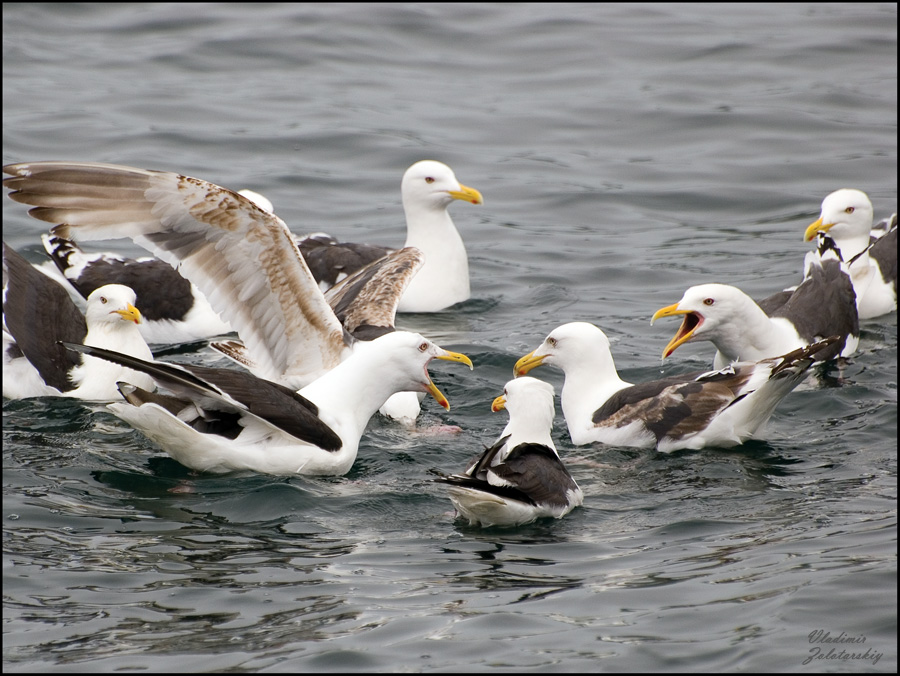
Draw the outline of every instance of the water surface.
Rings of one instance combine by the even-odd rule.
[[[710,449],[664,455],[619,447],[573,447],[558,413],[553,438],[585,495],[585,504],[565,518],[514,529],[475,530],[454,519],[451,504],[429,470],[456,471],[499,434],[507,418],[489,410],[520,357],[563,321],[590,320],[608,332],[621,376],[634,382],[711,365],[709,344],[685,345],[664,363],[658,358],[676,323],[648,324],[652,313],[698,282],[728,282],[759,298],[798,281],[806,248],[801,236],[826,194],[842,186],[866,190],[879,217],[896,210],[897,13],[895,4],[684,5],[480,4],[174,5],[10,4],[4,7],[3,161],[95,160],[177,171],[266,195],[295,232],[325,230],[346,239],[396,245],[405,237],[398,183],[406,167],[423,158],[442,160],[485,196],[486,204],[450,207],[470,252],[473,299],[438,315],[404,315],[398,322],[474,359],[475,371],[435,365],[431,372],[453,406],[448,413],[428,403],[416,434],[375,417],[349,475],[331,478],[193,475],[101,407],[53,398],[4,403],[4,668],[11,671],[879,671],[896,672],[897,313],[864,323],[859,353],[847,365],[822,367],[778,407],[763,439],[732,450]],[[4,197],[4,239],[39,261],[41,224]],[[216,364],[210,349],[201,344],[165,349],[164,359]],[[859,659],[827,659],[829,644],[809,640],[819,630],[864,641],[837,645]],[[562,374],[550,368],[536,374],[560,387]],[[128,240],[105,247],[143,254]],[[454,435],[428,429],[450,424],[462,429]]]

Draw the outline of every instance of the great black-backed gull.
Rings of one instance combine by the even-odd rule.
[[[125,381],[118,385],[125,402],[110,404],[107,408],[151,439],[177,461],[196,471],[222,473],[244,470],[277,475],[299,474],[340,475],[348,472],[356,458],[360,439],[371,416],[394,393],[406,391],[429,392],[444,408],[450,408],[446,398],[432,382],[426,366],[434,358],[473,365],[466,355],[447,351],[415,333],[395,331],[361,345],[344,361],[298,392],[243,371],[228,369],[146,362],[121,354],[80,345],[66,344],[70,349],[137,369],[151,376],[166,394],[148,392]]]
[[[778,293],[758,303],[737,287],[721,284],[706,284],[689,287],[678,303],[656,310],[650,323],[662,317],[683,315],[684,319],[677,332],[663,350],[663,358],[668,357],[678,347],[686,342],[708,340],[718,349],[712,365],[717,369],[735,361],[757,361],[778,356],[831,336],[838,336],[839,340],[814,355],[816,362],[852,355],[857,350],[859,339],[859,324],[854,290],[847,271],[837,252],[825,236],[818,251],[808,253],[805,280],[795,289]]]
[[[181,276],[171,265],[153,257],[130,258],[108,252],[87,253],[72,240],[45,233],[42,238],[45,249],[61,275],[84,299],[99,286],[111,283],[123,284],[135,290],[138,306],[142,308],[143,321],[139,328],[146,341],[153,344],[174,344],[190,342],[230,333],[232,328],[220,318],[197,287]]]
[[[553,386],[547,383],[527,376],[507,382],[503,394],[492,402],[492,411],[507,409],[510,419],[496,442],[470,464],[463,474],[444,476],[436,480],[450,485],[449,496],[460,515],[468,520],[470,525],[491,526],[514,526],[529,523],[541,517],[561,518],[583,502],[583,494],[561,460],[550,436],[555,412]]]
[[[75,341],[94,346],[118,350],[140,358],[152,359],[151,351],[137,329],[142,316],[135,306],[135,294],[130,288],[120,285],[105,285],[94,290],[88,297],[84,316],[61,285],[38,270],[4,242],[3,251],[3,396],[12,400],[40,396],[65,396],[91,401],[113,401],[119,398],[115,381],[128,377],[145,388],[153,388],[152,380],[143,374],[101,360],[70,353],[56,341]]]
[[[804,237],[806,241],[813,240],[818,232],[825,232],[834,240],[849,267],[857,297],[859,319],[869,319],[895,311],[897,307],[897,231],[896,214],[873,227],[874,211],[869,197],[863,191],[852,189],[840,189],[830,194],[822,201],[820,218],[807,227]]]
[[[656,448],[661,452],[708,447],[728,447],[740,444],[753,436],[770,417],[779,401],[800,383],[816,352],[825,348],[838,339],[830,338],[773,359],[732,364],[718,371],[678,375],[639,384],[624,382],[616,371],[607,336],[592,323],[574,322],[555,328],[537,349],[519,359],[514,366],[515,375],[523,375],[543,364],[554,365],[563,370],[565,379],[561,395],[562,408],[573,443],[580,445],[595,442],[621,446]]]
[[[28,214],[56,225],[51,232],[64,238],[101,239],[127,237],[179,270],[180,274],[198,286],[219,316],[237,331],[255,374],[294,389],[304,386],[339,363],[348,354],[355,341],[330,306],[308,268],[288,228],[280,218],[243,196],[203,180],[170,173],[101,163],[39,162],[10,165],[3,169],[13,177],[5,179],[12,200],[35,206]],[[378,288],[365,295],[368,301],[355,315],[360,322],[376,325],[388,317],[390,329],[400,296],[422,264],[422,254],[411,246],[383,257],[358,274],[377,280]],[[412,408],[419,409],[415,395],[401,395],[397,415],[407,422]],[[397,273],[388,278],[371,273],[383,262]],[[347,279],[344,284],[358,292],[364,290]]]

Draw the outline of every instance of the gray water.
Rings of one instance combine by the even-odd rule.
[[[3,162],[55,159],[104,161],[174,171],[264,193],[295,232],[323,230],[350,240],[397,245],[404,240],[399,177],[417,159],[441,159],[486,197],[484,206],[456,203],[450,209],[470,251],[473,299],[438,315],[403,315],[398,322],[474,359],[475,371],[435,366],[431,374],[452,403],[449,413],[429,403],[415,434],[377,417],[371,421],[352,472],[336,478],[193,475],[101,407],[60,399],[3,401],[4,669],[12,671],[885,671],[896,672],[897,313],[864,323],[859,353],[847,365],[822,367],[778,407],[762,439],[733,450],[709,449],[664,455],[620,447],[573,447],[558,413],[553,438],[585,495],[585,504],[566,517],[514,529],[473,529],[454,519],[450,501],[429,470],[456,471],[499,434],[507,416],[489,412],[516,360],[561,322],[591,320],[609,333],[620,374],[634,382],[711,365],[709,343],[685,345],[663,363],[659,356],[678,322],[648,323],[652,313],[698,282],[730,282],[758,298],[797,282],[807,246],[801,239],[825,195],[842,186],[865,190],[882,217],[897,206],[897,12],[895,4],[611,5],[548,4],[104,5],[3,5]],[[4,239],[37,262],[43,225],[3,197]],[[161,350],[164,360],[217,363],[203,343]],[[142,255],[128,240],[96,245]],[[550,367],[534,373],[560,387],[562,375]],[[457,434],[428,428],[460,426]]]

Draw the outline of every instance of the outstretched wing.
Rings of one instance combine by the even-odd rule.
[[[3,170],[13,176],[4,181],[13,200],[36,207],[28,212],[37,219],[60,224],[52,230],[61,236],[85,239],[129,238],[178,269],[204,293],[214,309],[235,328],[259,367],[272,379],[299,386],[339,364],[345,346],[341,326],[318,287],[284,222],[239,194],[203,180],[171,173],[100,163],[56,162],[8,164]]]

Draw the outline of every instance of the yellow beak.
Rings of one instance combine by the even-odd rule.
[[[804,241],[810,241],[815,239],[817,232],[828,232],[829,229],[835,225],[835,223],[823,224],[823,219],[819,218],[818,220],[808,226],[804,235]]]
[[[504,409],[506,401],[503,395],[500,395],[493,400],[491,408],[493,412],[497,412]]]
[[[118,313],[125,321],[132,321],[136,324],[140,324],[142,322],[142,318],[141,314],[136,307],[129,303],[125,309],[121,310],[115,310],[114,312]]]
[[[450,196],[455,199],[471,202],[473,204],[483,204],[483,198],[481,194],[478,190],[460,184],[460,191],[448,191]]]
[[[447,410],[451,409],[447,399],[434,384],[429,378],[429,382],[426,385],[426,390],[438,403],[440,405]]]
[[[524,375],[534,368],[541,365],[546,356],[547,355],[535,356],[535,351],[533,351],[528,354],[520,358],[514,365],[514,374],[516,377]]]
[[[679,308],[679,304],[678,303],[664,307],[656,311],[651,319],[651,324],[658,319],[662,317],[681,315],[686,315],[676,334],[666,346],[663,351],[662,356],[664,358],[668,357],[678,346],[690,340],[694,332],[702,323],[702,319],[698,320],[697,315],[690,311]]]

